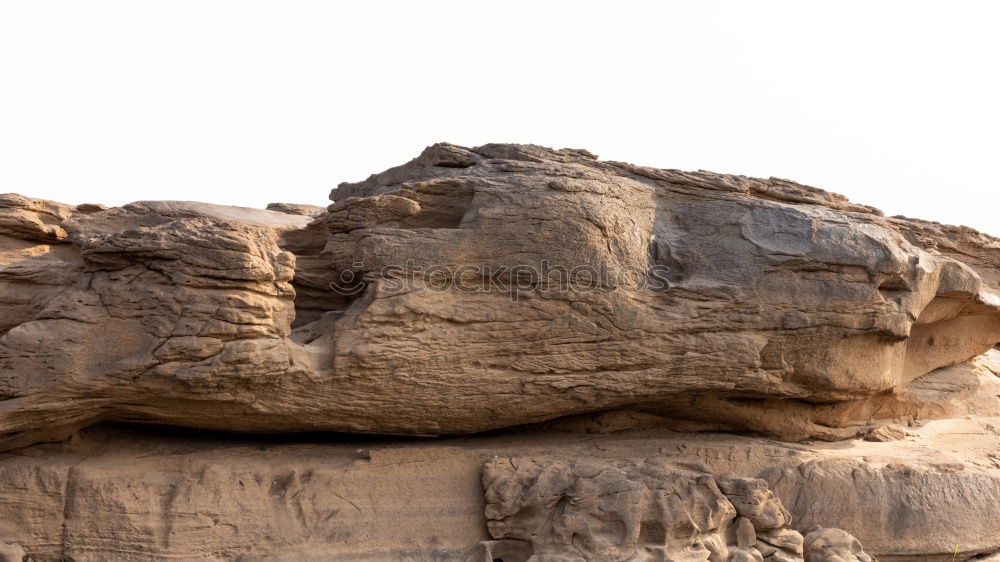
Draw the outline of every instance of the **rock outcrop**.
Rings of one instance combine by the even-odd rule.
[[[755,547],[766,553],[769,544],[794,559],[798,534],[804,537],[815,527],[838,528],[856,538],[871,557],[884,561],[963,560],[1000,550],[1000,417],[928,421],[903,440],[879,443],[856,439],[832,443],[785,443],[765,438],[714,433],[692,434],[656,428],[603,433],[554,431],[544,427],[486,435],[425,440],[323,436],[267,437],[99,425],[83,430],[64,443],[37,445],[0,455],[0,543],[16,544],[38,561],[61,560],[377,560],[382,561],[483,560],[484,550],[508,562],[525,561],[532,551],[525,541],[494,538],[489,521],[499,513],[488,508],[489,488],[483,489],[484,470],[501,459],[541,460],[557,459],[576,473],[585,464],[610,466],[625,476],[642,473],[626,467],[660,466],[659,472],[692,481],[689,489],[734,511],[738,508],[726,495],[709,494],[710,483],[736,477],[762,480],[791,517],[784,528],[755,531]],[[652,486],[637,481],[635,494],[655,500],[655,490],[681,489],[680,484],[648,478]],[[578,488],[567,489],[563,497],[595,498],[592,487],[605,481],[578,477]],[[611,529],[624,515],[601,511],[592,529]],[[675,513],[686,513],[686,495],[662,500]],[[597,518],[586,504],[576,504],[579,515]],[[528,500],[512,493],[510,505]],[[617,495],[599,498],[611,506]]]
[[[635,408],[680,419],[711,419],[716,425],[792,438],[846,436],[815,427],[865,423],[865,418],[817,422],[832,404],[891,400],[918,376],[969,360],[1000,342],[1000,241],[971,231],[893,218],[829,193],[783,180],[659,170],[597,160],[586,151],[490,144],[474,149],[437,144],[409,163],[333,191],[334,202],[325,213],[290,204],[263,211],[181,202],[141,202],[119,208],[75,207],[6,195],[0,208],[0,297],[8,308],[0,334],[0,440],[7,448],[66,436],[85,424],[111,419],[255,432],[324,430],[419,435],[477,432],[594,411]],[[797,421],[786,429],[761,421],[774,399],[796,411]]]
[[[329,208],[275,202],[263,210],[174,201],[147,201],[111,208],[0,195],[0,494],[0,558],[43,560],[530,560],[747,560],[964,560],[1000,551],[1000,295],[1000,240],[970,229],[899,217],[787,180],[656,169],[599,160],[587,151],[507,144],[466,148],[439,143],[408,163],[333,190]]]
[[[726,538],[726,530],[735,524],[737,512],[707,472],[659,459],[610,462],[604,459],[498,458],[486,464],[483,476],[487,504],[485,513],[490,534],[496,539],[525,541],[532,556],[542,559],[552,557],[568,560],[605,560],[609,561],[687,559],[726,561],[729,556]]]
[[[789,527],[791,517],[763,480],[737,477],[714,478],[703,464],[661,457],[632,461],[610,460],[602,458],[493,458],[483,469],[483,484],[486,491],[486,516],[489,533],[501,543],[485,542],[495,560],[497,547],[523,553],[521,560],[598,560],[609,561],[700,560],[719,562],[742,560],[803,560],[803,536]],[[843,552],[841,529],[832,529],[808,538],[812,560],[832,560],[833,551]],[[523,543],[515,549],[511,541]]]

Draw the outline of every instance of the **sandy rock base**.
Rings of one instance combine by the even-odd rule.
[[[905,438],[884,442],[856,440],[794,444],[730,434],[686,434],[655,428],[592,434],[533,429],[466,438],[384,440],[328,435],[263,438],[117,426],[95,426],[65,443],[35,446],[0,455],[0,542],[8,552],[23,551],[34,560],[467,560],[477,560],[493,539],[487,525],[484,468],[500,458],[566,458],[618,464],[661,458],[709,472],[720,482],[728,475],[762,479],[788,512],[790,529],[805,535],[815,527],[837,527],[856,537],[869,555],[880,560],[963,560],[1000,549],[1000,456],[1000,418],[939,420],[908,428]],[[753,487],[730,485],[724,492],[752,494]],[[784,516],[772,509],[771,518]]]

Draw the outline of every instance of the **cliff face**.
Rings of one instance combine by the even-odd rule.
[[[970,445],[949,453],[939,436],[955,426],[995,447],[1000,407],[996,344],[1000,341],[1000,240],[966,229],[894,217],[827,192],[785,180],[661,170],[599,160],[585,151],[493,144],[470,149],[440,143],[409,163],[334,190],[329,209],[278,203],[263,211],[188,202],[141,202],[110,209],[97,205],[71,206],[14,195],[0,196],[0,443],[0,497],[7,499],[0,536],[37,559],[296,558],[427,558],[670,560],[839,556],[865,559],[856,537],[877,557],[950,556],[959,540],[962,557],[1000,549],[992,522],[1000,520],[1000,463]],[[212,437],[178,450],[176,434],[136,432],[98,422],[132,422],[258,434],[326,431],[422,437],[534,426],[489,437],[407,441],[352,437],[348,445],[320,445],[332,437],[273,437],[259,456],[246,437]],[[862,486],[895,506],[884,514],[830,492],[829,516],[816,515],[814,478],[833,486]],[[733,446],[797,457],[763,463],[716,459],[705,430],[765,435],[727,438]],[[771,498],[789,516],[779,524],[759,524],[729,489]],[[432,449],[449,467],[373,469],[377,443],[410,464]],[[536,440],[596,432],[611,455],[569,443],[538,450]],[[925,503],[950,516],[971,496],[980,510],[959,525],[919,512]],[[849,442],[848,452],[818,444],[783,444],[769,440]],[[448,486],[411,471],[437,470]],[[630,438],[647,452],[633,454],[619,443]],[[417,499],[405,502],[394,495],[409,487]],[[373,491],[368,504],[354,497],[367,487]],[[454,533],[428,530],[446,520]]]

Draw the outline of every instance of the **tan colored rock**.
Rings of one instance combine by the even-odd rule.
[[[1000,351],[994,349],[970,361],[935,370],[900,388],[861,399],[819,404],[775,398],[737,399],[723,395],[694,396],[684,407],[684,415],[691,423],[670,422],[681,430],[730,430],[763,432],[789,440],[819,439],[829,441],[836,441],[867,435],[878,426],[914,423],[920,420],[957,418],[968,415],[990,417],[1000,416],[1000,403],[995,399],[1000,392]],[[663,416],[679,416],[673,410],[665,408],[658,411],[661,417],[649,416],[664,423]]]
[[[777,551],[765,559],[769,562],[797,562],[803,559],[799,556],[794,556],[778,549]]]
[[[26,555],[24,549],[15,543],[0,543],[0,562],[22,562]]]
[[[731,551],[728,560],[730,562],[763,562],[763,556],[755,549],[744,550],[738,548]]]
[[[20,239],[44,242],[57,242],[65,239],[67,235],[66,231],[61,227],[61,223],[72,216],[73,212],[72,206],[54,202],[29,198],[16,194],[0,194],[0,235]]]
[[[755,541],[754,549],[761,554],[762,558],[766,558],[771,556],[778,552],[778,549],[768,543],[761,541]]]
[[[729,476],[718,479],[719,487],[736,509],[737,514],[747,521],[755,531],[761,531],[775,529],[787,526],[791,523],[791,516],[778,499],[769,488],[766,481],[759,479],[734,476]]]
[[[803,537],[801,533],[793,529],[784,528],[761,531],[757,533],[757,539],[780,549],[788,551],[791,553],[801,555],[803,552]]]
[[[266,210],[280,212],[293,215],[300,215],[312,217],[317,217],[321,215],[325,212],[325,208],[313,205],[289,203],[282,203],[271,203],[267,205]]]
[[[804,531],[814,526],[840,527],[860,540],[869,554],[882,560],[960,560],[1000,550],[1000,532],[994,523],[1000,499],[1000,462],[989,456],[1000,449],[999,418],[931,421],[914,430],[914,439],[882,443],[854,440],[836,443],[788,444],[764,438],[718,434],[686,434],[660,429],[624,430],[611,433],[573,433],[534,429],[480,436],[420,440],[323,436],[264,438],[205,432],[171,431],[99,426],[85,430],[66,443],[38,445],[0,455],[0,542],[15,542],[38,560],[274,560],[462,560],[483,553],[481,542],[490,540],[485,512],[482,466],[500,457],[604,460],[610,467],[667,457],[671,466],[718,478],[730,473],[764,479],[792,516],[794,529]],[[763,543],[772,531],[758,531],[755,544]]]
[[[329,209],[284,203],[260,210],[177,201],[141,202],[110,209],[94,204],[71,206],[9,194],[0,196],[0,446],[0,525],[0,559],[65,560],[533,560],[869,561],[867,552],[886,560],[965,560],[1000,551],[1000,348],[1000,240],[968,229],[896,217],[787,180],[661,170],[599,160],[588,152],[508,144],[466,148],[441,143],[401,166],[336,189]],[[476,432],[525,424],[536,425],[489,435],[425,440],[297,435],[312,430],[428,435]],[[90,424],[108,420],[293,436],[268,437]],[[719,431],[761,432],[797,444]]]
[[[304,227],[310,219],[277,213],[183,202],[148,202],[70,218],[59,224],[73,244],[21,246],[0,272],[0,280],[11,278],[6,294],[20,299],[12,310],[17,322],[10,322],[0,334],[0,425],[8,446],[64,437],[77,427],[105,417],[158,419],[157,411],[171,411],[181,417],[204,416],[243,417],[238,397],[253,382],[285,374],[289,364],[287,338],[294,313],[293,296],[294,256],[278,247],[282,231]],[[229,396],[205,411],[213,396]]]
[[[9,195],[0,202],[0,303],[6,309],[0,332],[0,445],[7,448],[67,436],[76,428],[101,419],[136,420],[193,427],[262,432],[320,430],[421,435],[474,432],[584,413],[622,408],[791,439],[846,439],[867,429],[872,409],[894,421],[914,407],[897,399],[921,376],[979,355],[1000,341],[997,240],[972,231],[888,217],[832,194],[784,180],[660,170],[598,160],[586,151],[492,144],[473,149],[441,144],[409,163],[335,190],[333,206],[319,217],[182,202],[142,202],[115,209],[67,206]]]
[[[907,436],[905,429],[897,425],[882,425],[873,429],[865,436],[865,440],[870,441],[877,441],[881,442],[898,440],[903,439]]]
[[[812,530],[805,535],[804,542],[804,558],[806,562],[871,562],[872,558],[865,553],[860,542],[849,533],[840,529],[832,529],[819,527]]]
[[[483,485],[485,489],[487,526],[496,543],[481,542],[488,554],[504,549],[511,553],[499,558],[506,560],[605,560],[610,561],[703,560],[732,562],[774,560],[802,560],[803,536],[786,526],[792,518],[762,480],[728,475],[716,479],[698,462],[655,457],[637,461],[590,457],[495,457],[483,467]],[[805,538],[805,554],[816,560],[835,560],[837,555],[867,560],[858,540],[842,530],[820,528]]]
[[[735,511],[707,473],[662,459],[616,462],[599,459],[518,458],[510,457],[490,460],[483,469],[483,484],[486,491],[486,519],[490,534],[497,539],[515,539],[530,543],[532,555],[538,559],[625,561],[683,558],[708,560],[713,552],[705,545],[722,534],[735,515]]]
[[[749,553],[756,545],[756,532],[752,521],[748,518],[743,516],[738,516],[730,526],[729,531],[735,547]]]

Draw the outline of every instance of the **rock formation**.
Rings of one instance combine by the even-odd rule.
[[[728,559],[725,532],[735,522],[736,511],[709,474],[654,458],[638,462],[593,462],[589,459],[568,459],[498,458],[486,464],[483,475],[487,501],[486,514],[488,530],[494,538],[527,541],[533,556],[543,557],[557,555],[568,559],[620,561],[624,560],[694,558],[718,561]]]
[[[787,526],[792,518],[762,479],[732,477],[716,480],[704,467],[662,458],[651,458],[638,461],[613,461],[597,458],[513,458],[496,458],[486,464],[483,476],[487,502],[486,515],[489,533],[502,543],[486,542],[486,547],[512,549],[511,541],[523,542],[517,549],[539,559],[628,561],[637,560],[758,560],[778,556],[771,561],[803,559],[803,536]],[[838,528],[810,538],[814,560],[827,560],[832,548],[843,550],[841,535],[831,536],[834,531],[850,536]]]
[[[259,210],[177,201],[146,201],[115,208],[57,203],[8,194],[0,203],[0,451],[0,556],[47,559],[341,559],[666,560],[791,560],[959,558],[1000,551],[1000,464],[996,438],[1000,422],[1000,240],[969,229],[897,217],[788,180],[654,169],[598,159],[586,151],[503,144],[469,149],[440,143],[404,165],[334,189],[329,208],[280,203]],[[530,440],[595,434],[610,455],[555,441],[541,451]],[[379,442],[410,467],[373,468]],[[723,431],[743,456],[705,447],[715,436]],[[382,435],[330,444],[318,431]],[[130,429],[116,424],[137,422],[187,430]],[[204,436],[198,443],[179,445],[176,430]],[[440,488],[424,470],[455,475]],[[953,452],[940,441],[950,429],[960,436]],[[391,441],[386,435],[434,437],[438,440]],[[424,449],[450,461],[438,467]],[[491,438],[456,436],[498,430]],[[619,444],[631,438],[641,454]]]

